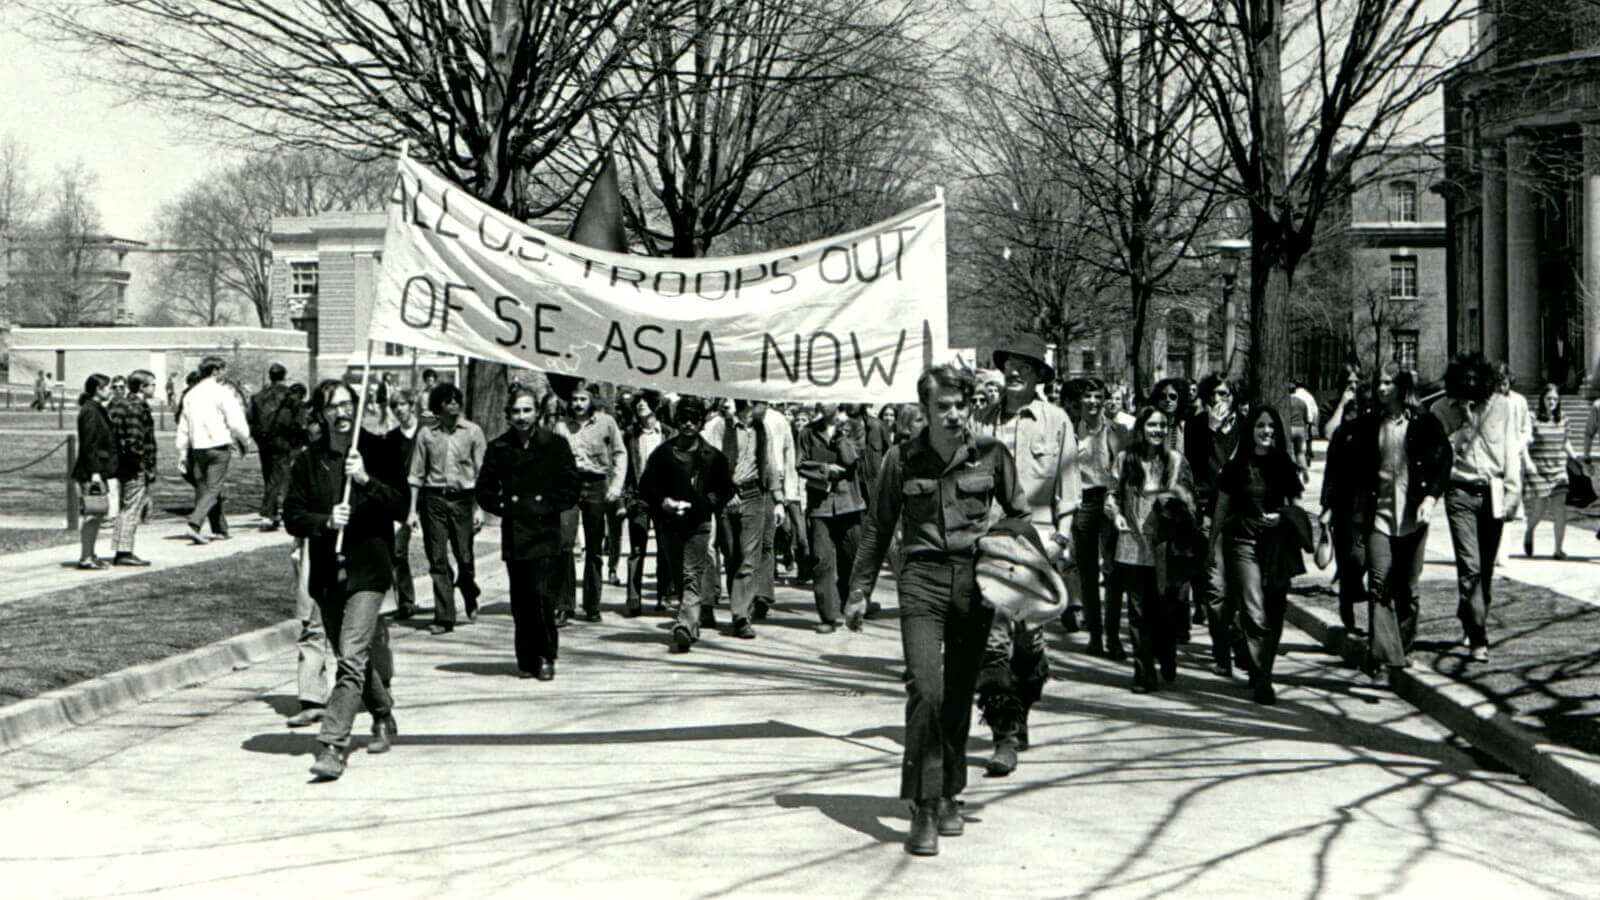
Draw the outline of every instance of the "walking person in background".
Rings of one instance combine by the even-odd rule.
[[[1121,661],[1127,656],[1121,640],[1122,588],[1109,583],[1102,608],[1101,578],[1104,571],[1108,582],[1115,582],[1114,564],[1117,533],[1105,510],[1109,492],[1116,485],[1113,464],[1130,438],[1130,432],[1108,414],[1105,384],[1095,378],[1075,378],[1065,383],[1060,397],[1076,429],[1078,474],[1081,488],[1080,504],[1071,526],[1073,568],[1065,581],[1082,609],[1089,634],[1088,653]],[[1175,389],[1169,389],[1174,407],[1178,398]]]
[[[508,393],[506,413],[510,428],[488,445],[476,487],[476,499],[485,511],[501,517],[502,552],[508,574],[517,664],[522,678],[554,679],[559,640],[555,617],[560,581],[560,513],[579,502],[580,476],[568,441],[537,425],[537,397],[530,387],[513,384]]]
[[[1155,407],[1146,407],[1135,420],[1127,447],[1112,464],[1112,485],[1105,497],[1105,515],[1110,518],[1117,533],[1114,555],[1117,577],[1127,599],[1130,630],[1134,646],[1132,691],[1147,694],[1159,690],[1158,672],[1167,683],[1175,682],[1177,638],[1186,626],[1178,595],[1180,576],[1169,563],[1169,546],[1174,530],[1162,523],[1186,519],[1191,530],[1195,528],[1193,484],[1183,454],[1166,447],[1167,415]]]
[[[1316,399],[1301,381],[1296,381],[1290,398],[1299,402],[1304,410],[1304,430],[1301,436],[1304,444],[1303,462],[1307,472],[1314,457],[1314,449],[1313,438],[1318,432],[1319,409]]]
[[[118,478],[119,456],[117,443],[106,405],[112,398],[109,377],[95,372],[86,379],[84,390],[79,399],[80,410],[77,419],[78,454],[73,467],[73,478],[78,484],[84,508],[80,529],[81,550],[78,569],[95,570],[108,568],[108,563],[96,555],[95,544],[101,524],[107,518],[116,519],[119,513],[120,487]]]
[[[1288,434],[1275,408],[1264,406],[1250,413],[1248,434],[1242,435],[1235,452],[1218,476],[1216,510],[1209,532],[1213,558],[1219,553],[1226,564],[1226,587],[1230,608],[1237,617],[1237,633],[1256,702],[1269,705],[1276,701],[1272,670],[1281,636],[1291,574],[1282,563],[1290,551],[1295,552],[1284,516],[1304,490],[1298,468],[1290,452]],[[1213,648],[1216,655],[1224,656],[1231,647]]]
[[[212,540],[225,540],[229,535],[224,509],[227,477],[233,453],[246,454],[250,434],[248,422],[239,394],[225,383],[226,364],[220,357],[208,356],[202,360],[198,371],[199,379],[184,394],[176,434],[177,455],[195,489],[196,497],[194,507],[187,519],[188,535],[194,544],[205,544],[208,540],[201,529],[209,518]]]
[[[282,498],[287,486],[287,474],[293,451],[305,440],[300,424],[305,412],[296,406],[285,383],[287,369],[275,361],[268,368],[268,385],[251,397],[248,407],[247,422],[261,461],[264,485],[260,514],[263,520],[262,531],[274,531],[280,526]]]
[[[582,482],[581,496],[577,505],[584,540],[584,561],[582,587],[582,614],[576,617],[580,621],[599,622],[607,522],[611,511],[620,503],[626,479],[627,454],[623,433],[611,415],[595,406],[600,390],[597,383],[587,383],[573,389],[568,402],[569,414],[555,430],[569,442]]]
[[[1429,517],[1448,486],[1451,467],[1451,447],[1438,419],[1416,408],[1414,376],[1391,361],[1380,368],[1372,391],[1378,408],[1367,414],[1345,420],[1330,444],[1326,479],[1339,478],[1338,494],[1347,498],[1349,526],[1358,534],[1369,573],[1369,645],[1367,670],[1385,677],[1390,669],[1407,666],[1419,619],[1418,585],[1424,562]]]
[[[967,783],[967,747],[974,692],[992,617],[976,590],[974,553],[978,539],[990,529],[992,506],[998,502],[1003,516],[1026,528],[1031,517],[1011,456],[998,441],[974,434],[970,426],[976,385],[970,371],[943,364],[923,372],[916,385],[929,424],[915,438],[890,450],[876,484],[853,573],[844,622],[852,630],[860,630],[892,535],[901,531],[905,558],[897,583],[907,696],[900,797],[913,803],[912,824],[905,846],[908,854],[937,855],[939,837],[961,835],[965,824],[956,799]]]
[[[410,388],[402,388],[389,393],[389,403],[393,427],[386,437],[396,446],[403,469],[409,473],[421,427],[415,394]],[[414,579],[412,572],[409,553],[414,530],[408,519],[397,527],[393,549],[393,562],[395,581],[396,605],[395,620],[406,620],[415,615],[417,610]]]
[[[409,471],[410,509],[404,521],[414,530],[421,528],[433,587],[434,621],[428,631],[436,635],[452,632],[456,624],[455,591],[459,588],[467,621],[475,621],[481,591],[477,583],[473,539],[483,519],[472,497],[487,445],[480,427],[462,416],[463,396],[455,384],[443,383],[436,386],[428,400],[435,422],[419,431]],[[450,557],[453,552],[459,575],[452,571]]]
[[[819,618],[816,630],[824,634],[834,633],[843,621],[843,598],[848,595],[849,578],[858,549],[866,503],[861,491],[859,474],[860,452],[849,427],[849,411],[845,405],[826,406],[801,435],[799,443],[799,473],[805,479],[811,536],[813,592]]]
[[[1575,460],[1575,454],[1567,436],[1567,422],[1562,410],[1559,390],[1555,384],[1547,384],[1539,400],[1538,410],[1531,425],[1532,438],[1527,448],[1528,459],[1524,471],[1524,495],[1527,505],[1527,522],[1523,545],[1525,556],[1534,556],[1534,532],[1540,522],[1548,518],[1553,524],[1554,540],[1552,558],[1565,559],[1563,546],[1567,520],[1568,463]]]
[[[1341,403],[1335,414],[1341,423],[1329,434],[1320,498],[1320,522],[1329,531],[1334,557],[1340,621],[1348,634],[1361,634],[1363,629],[1358,625],[1357,605],[1368,600],[1367,523],[1358,523],[1356,513],[1359,492],[1351,490],[1352,485],[1365,483],[1374,473],[1365,469],[1373,460],[1365,450],[1366,428],[1357,427],[1357,423],[1367,424],[1378,411],[1366,409],[1366,400],[1353,397]]]
[[[698,639],[701,626],[701,604],[712,599],[718,577],[711,560],[711,520],[732,495],[734,490],[728,458],[704,439],[701,433],[707,410],[703,400],[695,396],[682,396],[676,405],[677,434],[650,455],[639,483],[640,494],[656,518],[659,551],[664,554],[682,589],[682,600],[672,632],[672,651],[686,654]]]
[[[732,622],[730,634],[745,639],[756,638],[753,622],[759,588],[763,585],[763,539],[773,512],[773,500],[782,480],[763,414],[763,405],[737,398],[731,419],[719,416],[705,427],[705,437],[709,443],[720,448],[730,467],[735,494],[724,507],[721,522],[726,524],[727,568],[732,577],[731,592]]]
[[[624,481],[623,492],[616,502],[608,506],[606,520],[605,542],[607,583],[617,586],[626,586],[619,569],[623,537],[627,529],[626,484],[626,458],[624,454]],[[612,416],[620,431],[625,452],[628,436],[633,430],[635,411],[631,392],[623,390],[616,393],[616,404],[612,410]]]
[[[47,409],[51,395],[51,383],[44,371],[40,370],[36,379],[34,387],[34,398],[32,409],[42,411]]]
[[[319,608],[337,658],[337,678],[321,722],[318,756],[310,770],[318,781],[336,780],[344,773],[351,744],[351,732],[356,712],[364,706],[373,719],[370,753],[388,752],[397,733],[389,684],[393,669],[386,622],[379,614],[383,598],[392,582],[393,523],[407,511],[404,471],[392,445],[379,436],[364,433],[356,421],[357,393],[342,380],[326,380],[313,393],[311,413],[323,424],[321,438],[294,459],[284,505],[284,521],[290,534],[307,540],[307,588]],[[335,552],[342,532],[342,552]],[[349,500],[344,499],[347,480]]]
[[[149,487],[156,477],[157,451],[154,420],[147,403],[155,388],[155,374],[141,368],[127,376],[127,395],[112,403],[108,411],[118,452],[117,480],[120,486],[119,510],[115,520],[115,553],[112,565],[147,567],[149,562],[135,554],[135,537],[148,497]]]
[[[643,613],[643,579],[647,547],[653,523],[653,515],[639,488],[640,480],[651,456],[673,436],[673,432],[662,424],[657,412],[658,399],[652,393],[641,393],[634,401],[633,425],[625,439],[628,465],[624,494],[624,506],[627,516],[629,539],[626,615],[632,617]],[[676,575],[660,545],[660,530],[657,524],[656,585],[656,611],[663,611],[670,600],[681,599],[681,589],[677,584]]]
[[[1492,588],[1495,564],[1506,519],[1512,516],[1521,485],[1521,441],[1510,400],[1495,389],[1496,372],[1479,353],[1459,355],[1446,369],[1446,396],[1435,401],[1430,410],[1439,420],[1450,441],[1453,455],[1449,487],[1444,498],[1456,564],[1459,596],[1458,611],[1472,661],[1488,661],[1487,615],[1493,600]]]
[[[1198,392],[1203,412],[1190,418],[1186,425],[1183,451],[1195,484],[1196,511],[1202,518],[1202,529],[1215,532],[1215,515],[1221,472],[1242,440],[1233,387],[1224,375],[1212,374],[1200,380]],[[1224,678],[1232,674],[1231,648],[1236,638],[1233,633],[1234,611],[1225,585],[1221,541],[1213,540],[1206,563],[1198,569],[1192,584],[1193,603],[1204,608],[1212,643],[1213,671]]]

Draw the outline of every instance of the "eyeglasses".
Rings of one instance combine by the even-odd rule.
[[[353,411],[357,405],[354,401],[346,400],[327,404],[326,408],[330,410],[339,411]]]
[[[1225,388],[1218,388],[1213,391],[1213,397],[1227,397],[1231,396],[1231,391]]]

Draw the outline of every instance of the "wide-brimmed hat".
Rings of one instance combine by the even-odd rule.
[[[1043,375],[1040,381],[1045,382],[1054,380],[1055,374],[1053,367],[1045,360],[1046,348],[1044,341],[1036,335],[1024,334],[1015,337],[1001,345],[993,353],[993,366],[1003,370],[1006,359],[1013,356],[1028,360],[1038,366]]]

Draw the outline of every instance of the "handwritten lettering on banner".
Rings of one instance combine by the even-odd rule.
[[[402,158],[390,207],[369,336],[373,339],[585,377],[686,393],[789,400],[913,401],[925,351],[942,357],[947,341],[944,204],[935,200],[872,227],[803,246],[741,256],[685,260],[610,253],[582,246],[535,229],[483,204],[417,162]]]

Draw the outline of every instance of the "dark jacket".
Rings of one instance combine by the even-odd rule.
[[[502,553],[506,560],[522,560],[556,556],[563,552],[561,537],[561,512],[577,505],[580,487],[578,470],[568,441],[544,427],[535,427],[526,442],[512,429],[489,442],[476,484],[476,500],[485,511],[501,517]]]
[[[369,478],[367,485],[352,485],[350,519],[346,527],[343,549],[347,591],[387,591],[393,584],[391,559],[395,523],[406,515],[409,499],[398,443],[388,436],[377,436],[358,429],[358,447]],[[335,549],[337,531],[329,523],[330,512],[343,498],[345,454],[335,452],[324,437],[294,458],[283,506],[284,525],[291,535],[310,539],[310,590],[313,597],[321,597],[338,586],[338,567]]]
[[[96,473],[106,480],[116,478],[119,465],[119,456],[112,426],[107,410],[98,400],[92,398],[85,401],[80,410],[77,420],[78,449],[73,471],[73,479],[80,482],[89,482]]]
[[[858,445],[846,427],[836,428],[832,442],[825,437],[825,422],[809,426],[801,432],[797,447],[798,473],[806,482],[806,507],[811,517],[832,517],[866,510],[859,470],[860,456]],[[836,475],[829,474],[829,464],[840,466],[845,471]]]
[[[1350,499],[1350,518],[1356,534],[1364,536],[1370,531],[1376,515],[1379,471],[1382,462],[1380,438],[1384,417],[1381,413],[1362,417],[1340,428],[1338,432],[1351,431],[1342,449],[1349,460],[1334,470],[1331,457],[1325,476],[1324,497],[1327,497],[1329,480],[1336,475],[1340,479],[1339,492]],[[1407,490],[1404,509],[1396,511],[1403,518],[1411,517],[1424,497],[1442,497],[1448,485],[1453,459],[1453,452],[1442,425],[1436,416],[1423,412],[1408,411],[1404,443],[1407,468]]]
[[[624,499],[630,515],[649,514],[648,506],[639,492],[639,483],[648,460],[641,457],[639,438],[640,432],[636,426],[627,430],[624,440],[627,465],[624,484]],[[676,435],[676,431],[662,423],[660,427],[663,442],[657,447],[666,445]]]
[[[117,478],[127,480],[154,475],[157,461],[157,446],[154,421],[147,403],[142,396],[135,395],[114,400],[107,410],[118,452]]]
[[[305,416],[304,404],[294,399],[287,386],[280,382],[271,384],[251,397],[247,411],[247,422],[252,438],[260,450],[280,452],[290,450],[304,443],[305,435],[302,423]]]
[[[858,473],[860,488],[869,499],[882,468],[882,463],[891,445],[890,436],[882,421],[873,415],[862,413],[851,418],[856,428],[852,436],[856,443],[860,457]]]
[[[1184,452],[1194,482],[1199,513],[1208,517],[1212,514],[1218,491],[1218,484],[1222,470],[1233,455],[1241,434],[1247,427],[1243,415],[1236,413],[1232,428],[1224,435],[1211,429],[1207,413],[1193,416],[1185,423]]]
[[[707,521],[729,501],[734,492],[729,462],[724,454],[699,437],[688,450],[680,449],[675,441],[662,444],[649,458],[639,483],[639,490],[660,528],[669,528],[679,532],[690,531]],[[662,502],[667,498],[690,501],[691,507],[681,516],[663,509]]]

